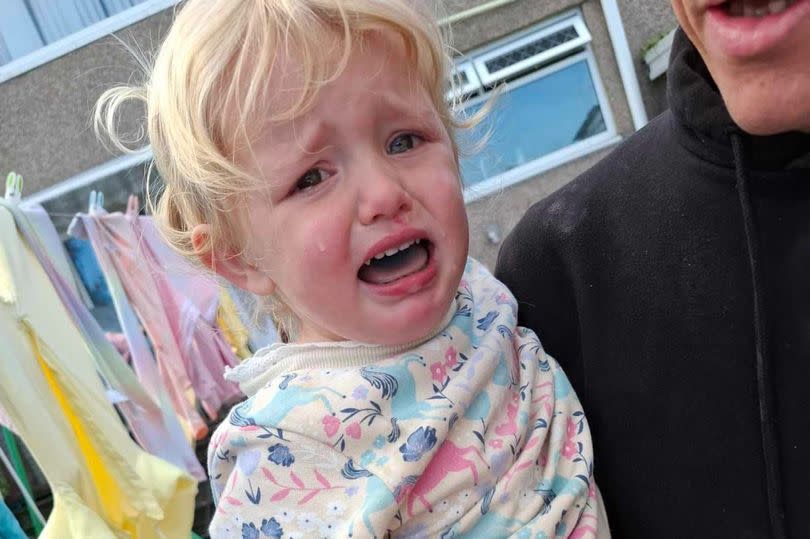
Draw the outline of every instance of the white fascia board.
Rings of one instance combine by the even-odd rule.
[[[64,38],[36,50],[26,55],[0,66],[0,83],[10,80],[104,37],[129,26],[177,4],[179,0],[146,0],[117,14],[102,20]]]

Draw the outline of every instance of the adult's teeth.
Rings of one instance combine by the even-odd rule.
[[[759,0],[729,0],[727,3],[727,11],[730,16],[735,17],[745,16],[746,17],[756,17],[758,18],[780,13],[792,5],[795,0],[769,0],[766,4],[762,4]]]

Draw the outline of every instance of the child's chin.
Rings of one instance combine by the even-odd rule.
[[[447,309],[443,309],[441,313],[437,312],[432,312],[411,318],[410,320],[403,320],[394,327],[390,326],[376,333],[377,344],[392,346],[401,345],[425,339],[440,329],[439,326],[447,313]]]

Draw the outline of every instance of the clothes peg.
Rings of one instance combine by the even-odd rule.
[[[127,214],[131,216],[137,216],[139,213],[139,199],[137,195],[132,194],[128,197],[127,210]]]
[[[88,214],[89,214],[93,213],[97,205],[97,193],[94,189],[90,193],[89,197],[88,206]]]
[[[104,195],[102,191],[98,191],[97,196],[96,205],[97,209],[103,210],[104,208]]]
[[[6,180],[5,199],[14,204],[19,203],[21,199],[23,186],[24,181],[22,175],[16,173],[12,171],[7,176]]]

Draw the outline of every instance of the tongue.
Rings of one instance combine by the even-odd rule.
[[[360,269],[358,275],[361,280],[373,284],[386,284],[404,277],[422,269],[428,261],[428,253],[425,245],[419,243],[412,246],[391,256],[387,256],[378,260],[372,260],[371,264]]]

